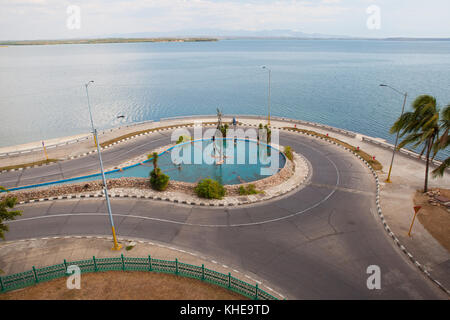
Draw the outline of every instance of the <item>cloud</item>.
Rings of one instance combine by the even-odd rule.
[[[256,30],[287,29],[310,32],[367,36],[373,35],[366,27],[367,16],[365,10],[372,0],[158,0],[0,0],[0,39],[24,39],[47,38],[80,37],[104,35],[116,33],[155,32],[166,32],[190,29]],[[405,35],[412,35],[412,31],[417,35],[441,35],[450,28],[448,19],[434,19],[449,11],[449,0],[434,0],[433,5],[423,4],[421,0],[408,0],[408,7],[385,0],[377,0],[377,4],[381,6],[383,14],[383,27],[381,33],[394,34],[400,31]],[[66,29],[66,8],[70,5],[79,5],[81,9],[81,29],[75,31]],[[417,16],[417,12],[422,13],[420,28],[411,18]]]
[[[116,2],[108,6],[105,10],[112,15],[120,15],[124,12],[135,13],[137,19],[144,19],[150,15],[153,20],[148,22],[148,26],[153,30],[164,28],[168,30],[174,30],[178,28],[200,28],[209,27],[231,29],[289,28],[297,28],[309,21],[319,21],[325,19],[330,19],[337,16],[346,10],[342,7],[323,5],[308,1],[252,1],[248,2],[240,1],[185,0],[140,0],[131,2]],[[88,4],[91,9],[97,7],[97,11],[100,12],[105,9],[101,4]]]
[[[327,4],[334,4],[341,3],[341,0],[322,0],[322,3]]]

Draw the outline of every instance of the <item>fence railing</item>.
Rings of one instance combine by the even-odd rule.
[[[179,262],[178,259],[172,260],[166,260],[154,259],[150,255],[146,258],[124,257],[123,254],[119,257],[107,258],[96,258],[95,256],[91,259],[68,262],[65,259],[63,263],[41,268],[36,268],[33,266],[32,270],[5,276],[0,276],[0,292],[6,292],[34,285],[38,283],[68,276],[72,273],[67,272],[68,266],[77,265],[80,269],[81,273],[113,271],[143,271],[172,274],[184,277],[192,278],[217,285],[240,294],[251,299],[260,300],[279,300],[265,291],[260,289],[257,284],[253,285],[231,276],[231,273],[225,274],[204,267],[204,264],[198,266]]]

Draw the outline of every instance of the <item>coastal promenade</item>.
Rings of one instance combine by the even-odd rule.
[[[312,181],[306,188],[292,192],[288,195],[257,206],[227,209],[209,209],[169,204],[153,201],[113,200],[113,210],[119,220],[119,234],[155,240],[202,252],[210,256],[223,257],[225,263],[256,274],[287,294],[288,298],[443,298],[448,297],[423,274],[404,254],[386,233],[376,212],[375,199],[375,182],[369,170],[353,155],[325,141],[282,129],[279,144],[292,146],[294,150],[308,159],[313,169]],[[449,274],[450,254],[416,221],[412,239],[406,235],[412,217],[414,192],[423,187],[424,162],[407,153],[397,153],[390,184],[384,184],[392,153],[388,147],[372,142],[378,140],[363,135],[318,125],[272,118],[271,125],[278,128],[293,127],[315,131],[359,147],[376,158],[384,167],[378,174],[381,189],[380,202],[384,218],[399,241],[431,275],[448,288],[450,284]],[[6,236],[11,240],[50,235],[90,234],[95,231],[89,225],[98,225],[95,230],[103,230],[107,235],[107,222],[102,215],[104,211],[103,200],[78,200],[21,205],[25,215],[10,225],[11,230]],[[96,155],[91,153],[94,148],[92,138],[48,149],[49,158],[64,159],[82,155],[76,158],[40,167],[0,173],[0,185],[12,187],[97,172]],[[172,129],[167,129],[128,139],[103,149],[106,166],[112,167],[167,143]],[[207,122],[216,121],[213,116],[195,118],[170,119],[107,131],[99,137],[101,143],[134,132],[155,128],[181,126],[200,120]],[[365,289],[365,266],[381,263],[384,287],[380,292]],[[0,166],[43,160],[41,151],[30,152],[1,158]],[[237,120],[245,126],[255,126],[266,119],[248,116],[237,116]],[[450,188],[449,177],[430,180],[430,187]],[[173,222],[157,222],[150,220],[156,217],[166,219]],[[322,201],[315,208],[310,208],[316,201]],[[174,226],[173,221],[181,222],[185,225]],[[217,227],[204,227],[212,223]],[[87,216],[88,211],[97,216]],[[209,241],[208,247],[201,241]],[[71,215],[62,216],[65,211]],[[327,198],[330,190],[334,193]]]

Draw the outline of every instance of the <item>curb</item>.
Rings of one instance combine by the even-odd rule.
[[[356,133],[346,130],[318,123],[286,118],[276,117],[272,117],[272,119],[289,123],[297,123],[301,125],[311,126],[325,130],[329,130],[333,132],[355,138]],[[152,133],[171,130],[179,128],[193,127],[195,125],[176,125],[161,129],[156,128],[154,129],[148,129],[149,131],[129,137],[100,148],[102,151],[120,143],[128,141],[132,139]],[[12,172],[49,165],[55,164],[60,161],[71,160],[86,156],[97,152],[97,150],[92,150],[92,151],[73,156],[69,156],[58,161],[46,164],[25,167],[16,169],[2,170],[0,173]],[[368,137],[363,136],[362,141],[381,147],[393,149],[393,146],[387,143],[374,140]],[[426,159],[422,158],[416,153],[412,151],[404,149],[400,149],[399,152],[411,158],[412,159],[425,161]],[[53,148],[57,146],[66,145],[80,141],[90,139],[88,138],[83,138],[72,141],[48,147],[47,148]],[[443,162],[436,160],[431,160],[430,165],[438,166]],[[259,119],[259,116],[250,116],[242,115],[242,117],[246,117],[252,119]],[[160,120],[166,120],[187,118],[189,117],[176,117],[172,118],[166,118]],[[242,123],[244,122],[238,122],[250,127],[258,127],[257,125]],[[27,153],[31,152],[30,150],[23,152],[18,152],[12,153],[13,155],[23,153]],[[289,129],[278,128],[273,125],[273,128],[284,130],[288,130]],[[211,126],[211,124],[206,124],[203,126]],[[1,158],[7,154],[1,154]]]
[[[423,273],[434,283],[443,291],[450,296],[450,291],[442,285],[439,281],[435,280],[432,276],[424,267],[424,266],[414,259],[413,255],[402,245],[397,237],[392,231],[384,217],[381,207],[380,202],[380,188],[379,179],[377,174],[370,164],[359,155],[353,151],[333,141],[326,138],[320,137],[306,133],[288,129],[281,129],[283,130],[300,134],[311,136],[328,142],[336,145],[355,155],[357,157],[370,169],[376,183],[376,200],[377,212],[380,219],[383,225],[385,230],[395,243],[414,265]]]
[[[130,242],[135,242],[135,243],[152,245],[171,250],[180,252],[186,254],[188,254],[216,265],[219,265],[224,268],[232,270],[234,273],[241,274],[256,283],[260,286],[263,285],[261,281],[257,280],[250,276],[233,268],[221,263],[199,254],[156,242],[151,241],[139,238],[131,238],[117,237],[117,240],[132,243]],[[25,239],[6,241],[0,243],[5,244],[12,244],[18,242],[23,242],[41,240],[73,239],[100,239],[112,241],[113,240],[112,236],[92,235],[74,235],[70,236],[51,236]],[[264,286],[265,288],[274,293],[283,299],[286,299],[286,297],[280,293],[265,285]]]
[[[179,125],[175,126],[172,126],[168,128],[161,129],[157,129],[147,132],[139,134],[117,141],[99,149],[103,151],[116,145],[120,143],[126,142],[130,140],[138,137],[147,135],[153,133],[172,130],[176,129],[181,128],[193,127],[193,125]],[[49,163],[38,165],[23,167],[15,169],[3,170],[0,173],[4,173],[18,171],[45,166],[56,164],[67,160],[71,160],[87,156],[92,154],[97,153],[97,150],[91,150],[93,151],[86,152],[81,154],[60,159],[57,161]]]
[[[203,200],[187,201],[189,200],[180,200],[175,198],[163,197],[156,195],[137,195],[125,193],[115,193],[111,192],[109,195],[110,198],[118,198],[139,199],[156,200],[175,203],[195,206],[216,207],[229,207],[245,205],[268,201],[286,194],[296,189],[303,184],[308,179],[309,175],[306,175],[299,184],[297,184],[288,189],[276,194],[269,198],[260,198],[252,197],[244,201],[225,203],[208,203]],[[95,194],[75,194],[60,196],[58,196],[21,201],[16,204],[20,205],[41,202],[50,201],[91,198],[104,198],[104,193],[97,193]]]

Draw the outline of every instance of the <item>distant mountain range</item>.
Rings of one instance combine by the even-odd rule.
[[[262,30],[258,31],[242,30],[233,30],[211,29],[203,30],[199,29],[197,30],[187,30],[168,32],[142,32],[136,33],[114,34],[98,36],[99,38],[108,37],[116,38],[120,37],[133,38],[153,38],[162,37],[166,38],[171,37],[191,37],[196,38],[203,37],[224,39],[231,38],[291,38],[314,39],[351,39],[352,37],[341,35],[330,35],[315,33],[306,33],[298,31],[288,30]]]
[[[343,35],[334,35],[315,33],[306,33],[299,31],[279,29],[273,30],[261,30],[257,31],[245,30],[200,29],[196,30],[186,30],[166,32],[145,32],[105,34],[80,38],[52,39],[26,40],[8,40],[0,41],[0,45],[25,44],[52,44],[69,43],[73,42],[78,43],[99,43],[124,42],[163,41],[174,41],[176,40],[191,41],[231,39],[289,39],[310,40],[314,39],[347,40],[381,40],[404,41],[450,41],[450,38],[398,37],[383,38],[355,37]]]
[[[282,29],[253,31],[249,30],[233,30],[211,29],[202,30],[201,28],[197,30],[187,30],[167,32],[148,32],[128,33],[118,34],[100,35],[95,38],[206,38],[229,39],[314,39],[324,39],[347,40],[386,40],[399,41],[418,40],[422,41],[427,40],[450,41],[450,38],[401,37],[378,38],[362,37],[354,37],[343,35],[335,35],[315,33],[305,33],[300,31],[286,30]]]

